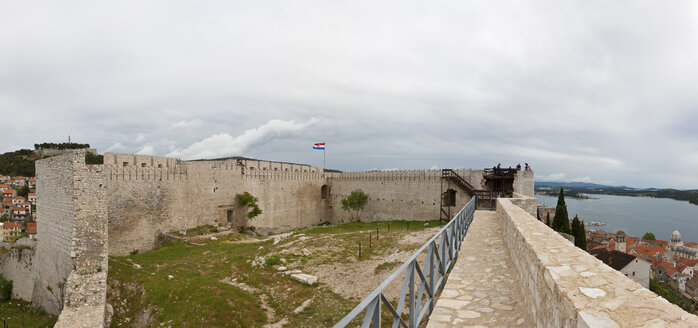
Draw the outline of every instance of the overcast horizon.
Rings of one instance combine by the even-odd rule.
[[[538,181],[576,181],[636,187],[698,189],[698,3],[692,0],[663,3],[646,1],[568,2],[530,1],[484,1],[421,3],[399,1],[305,2],[259,1],[40,2],[0,0],[0,108],[5,119],[1,152],[33,147],[34,143],[71,141],[90,144],[101,152],[137,153],[189,159],[239,156],[322,166],[322,151],[311,150],[315,142],[327,142],[327,167],[347,171],[395,169],[474,168],[531,164]]]

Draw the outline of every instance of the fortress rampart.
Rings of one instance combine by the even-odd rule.
[[[502,224],[502,233],[514,265],[513,272],[524,297],[526,308],[537,327],[698,327],[698,317],[683,310],[635,282],[574,245],[538,220],[527,211],[515,204],[526,204],[525,196],[521,199],[498,199],[497,218]]]
[[[33,283],[32,304],[54,314],[60,314],[56,327],[72,326],[78,321],[82,326],[99,327],[103,324],[104,318],[106,292],[107,252],[107,218],[105,177],[102,165],[85,165],[85,150],[80,150],[68,154],[37,161],[37,215],[40,219],[42,228],[38,230],[38,239],[31,279]],[[75,321],[76,312],[81,319]]]
[[[441,192],[448,187],[456,196],[450,208],[460,209],[472,196],[462,187],[442,179],[440,170],[413,170],[339,173],[324,173],[321,168],[306,165],[250,160],[229,159],[206,161],[181,161],[164,157],[105,153],[103,165],[85,165],[85,150],[78,150],[67,154],[37,161],[38,193],[37,215],[40,221],[37,246],[33,259],[31,301],[51,313],[61,313],[57,326],[70,326],[70,322],[80,322],[95,326],[104,319],[108,255],[124,255],[134,250],[147,251],[153,248],[160,232],[187,229],[206,224],[239,227],[253,227],[260,233],[280,232],[329,221],[334,223],[348,220],[348,214],[341,209],[341,199],[356,189],[362,189],[371,196],[361,220],[431,220],[439,218]],[[264,213],[253,219],[246,218],[247,209],[239,205],[236,195],[247,191],[256,197]],[[458,174],[477,189],[487,189],[483,170],[457,170]],[[532,188],[533,172],[520,172],[515,179],[531,180],[517,185]],[[524,194],[528,190],[513,190]]]

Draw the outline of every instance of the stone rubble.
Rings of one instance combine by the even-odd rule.
[[[294,273],[296,274],[291,274],[291,278],[295,280],[304,284],[310,285],[314,285],[317,284],[318,279],[314,276],[302,273]]]

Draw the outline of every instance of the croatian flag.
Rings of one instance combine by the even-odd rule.
[[[322,143],[315,143],[313,147],[313,149],[320,150],[325,150],[325,144],[324,142]]]

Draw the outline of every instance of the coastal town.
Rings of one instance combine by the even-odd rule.
[[[2,210],[0,213],[0,227],[3,242],[14,242],[18,239],[25,237],[35,239],[37,234],[36,211],[36,178],[19,176],[13,177],[0,175],[0,193],[2,193]]]

